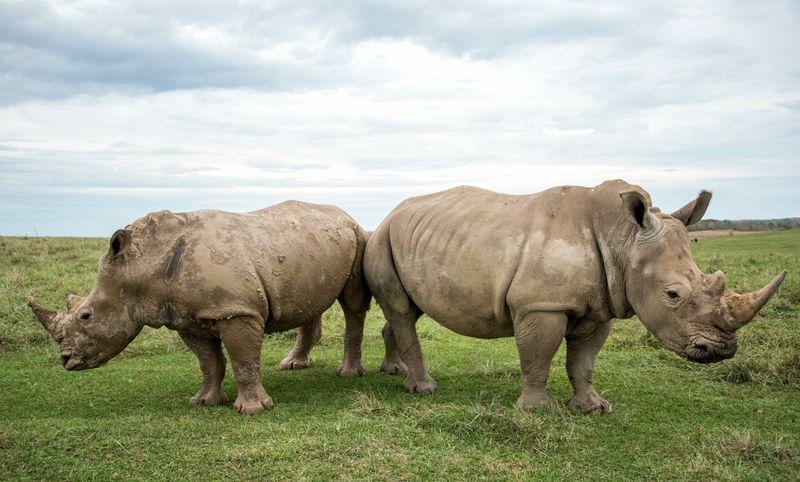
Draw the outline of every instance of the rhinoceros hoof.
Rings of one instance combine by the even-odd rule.
[[[257,398],[245,398],[239,395],[234,403],[234,409],[239,412],[244,414],[251,415],[272,409],[274,404],[271,398],[265,393],[262,394],[264,395]]]
[[[203,405],[210,406],[223,405],[229,402],[228,396],[222,390],[212,391],[208,391],[202,390],[194,396],[190,398],[189,403],[193,405]]]
[[[380,373],[393,375],[396,374],[403,374],[407,373],[407,366],[401,361],[394,362],[390,362],[384,361],[380,367]]]
[[[574,396],[568,401],[568,407],[587,413],[594,414],[607,413],[611,413],[613,409],[612,404],[595,393],[590,393],[590,394],[581,398]]]
[[[307,358],[303,358],[287,357],[280,362],[279,366],[281,370],[291,370],[307,368],[309,365],[309,361]]]
[[[517,399],[516,406],[521,409],[546,408],[554,408],[558,406],[557,402],[545,394],[541,395],[529,395],[527,396],[523,394]]]
[[[362,364],[360,363],[350,365],[344,364],[340,365],[335,372],[341,377],[346,378],[352,378],[364,375],[366,371]]]
[[[427,379],[419,380],[411,380],[407,378],[404,383],[406,390],[412,393],[417,392],[415,393],[429,394],[433,393],[436,387],[436,381],[429,377]]]

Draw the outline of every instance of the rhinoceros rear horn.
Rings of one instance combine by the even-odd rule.
[[[32,298],[28,298],[28,304],[41,324],[52,334],[55,328],[55,320],[57,313],[56,311],[49,310],[36,303]]]
[[[681,221],[685,226],[689,226],[695,224],[701,220],[707,209],[712,196],[711,192],[707,190],[702,190],[696,199],[690,202],[677,211],[671,214],[671,216]]]
[[[728,328],[734,331],[749,323],[775,293],[786,276],[787,272],[783,271],[764,287],[757,291],[745,294],[730,293],[723,296],[723,303],[726,313],[726,323]]]

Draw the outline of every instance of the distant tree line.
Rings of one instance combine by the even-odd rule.
[[[782,219],[760,220],[718,220],[710,219],[702,220],[696,224],[688,227],[688,231],[712,230],[758,231],[781,230],[800,228],[800,218],[784,218]]]

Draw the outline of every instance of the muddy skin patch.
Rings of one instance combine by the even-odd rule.
[[[186,244],[183,238],[179,238],[175,246],[171,257],[166,269],[165,276],[165,280],[167,284],[170,284],[174,279],[183,256]]]
[[[137,303],[131,314],[131,307],[125,307],[122,313],[112,312],[107,316],[105,326],[105,335],[109,338],[114,338],[119,336],[128,337],[130,334],[137,333],[140,328],[143,327],[147,319],[146,314],[142,305]]]
[[[122,323],[119,314],[114,311],[107,316],[105,326],[105,335],[109,338],[114,337],[122,328]]]
[[[175,323],[180,320],[180,316],[177,310],[173,304],[167,301],[162,307],[159,315],[161,320],[165,326],[169,328],[175,326]]]
[[[135,304],[133,320],[137,326],[144,326],[147,322],[147,315],[142,304],[140,303]]]

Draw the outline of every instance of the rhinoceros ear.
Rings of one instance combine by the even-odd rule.
[[[638,226],[641,232],[650,232],[659,226],[660,220],[650,211],[647,200],[640,192],[633,190],[620,193],[622,204],[623,214],[628,221]]]
[[[69,312],[73,312],[78,305],[82,302],[85,298],[70,294],[68,295],[67,296],[67,304],[68,310]]]
[[[707,190],[702,190],[696,199],[690,202],[677,211],[671,214],[673,217],[681,221],[686,226],[692,225],[700,221],[705,213],[713,194]]]
[[[110,242],[110,247],[109,252],[110,256],[114,257],[119,255],[123,253],[127,250],[130,245],[131,239],[131,231],[126,229],[120,229],[115,232],[112,236]]]

